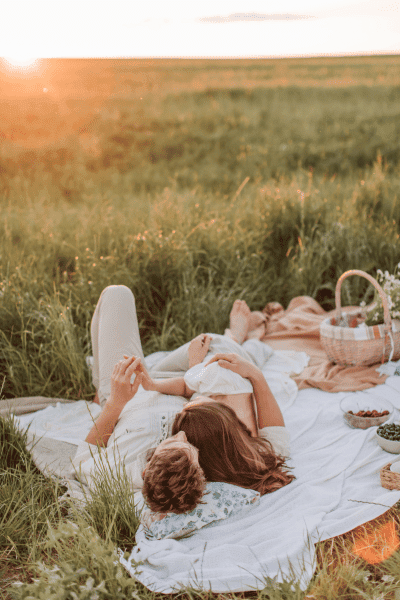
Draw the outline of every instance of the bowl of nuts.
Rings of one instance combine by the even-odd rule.
[[[400,453],[400,424],[396,423],[392,423],[388,424],[382,425],[376,430],[376,436],[378,443],[385,451],[396,454]]]
[[[346,396],[341,402],[340,406],[343,412],[344,419],[350,427],[355,428],[366,429],[373,426],[379,426],[390,418],[393,412],[393,407],[391,403],[384,399],[378,399],[374,397],[369,398],[365,395],[359,396]]]

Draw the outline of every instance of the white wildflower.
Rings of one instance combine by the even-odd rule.
[[[391,583],[395,581],[395,577],[394,577],[390,575],[384,575],[382,576],[381,577],[382,581],[386,582]]]
[[[390,274],[387,270],[383,273],[379,268],[376,273],[377,273],[376,277],[384,291],[387,301],[390,316],[394,319],[400,317],[400,262],[397,266],[394,274]],[[381,297],[376,290],[373,304],[369,306],[367,311],[363,311],[366,313],[366,324],[369,326],[383,323],[384,310]],[[365,307],[365,303],[360,303],[360,307],[364,309]]]

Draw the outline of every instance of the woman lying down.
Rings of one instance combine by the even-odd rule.
[[[171,353],[148,372],[144,363],[133,292],[124,286],[109,286],[102,292],[91,323],[91,332],[94,361],[93,368],[93,382],[97,390],[96,399],[103,409],[85,441],[79,445],[73,461],[76,476],[90,486],[93,474],[105,457],[112,471],[119,472],[121,460],[135,491],[141,490],[150,509],[157,513],[183,513],[194,509],[204,494],[206,482],[223,482],[258,491],[262,495],[272,492],[290,483],[295,477],[288,472],[284,458],[289,456],[289,438],[280,409],[260,369],[271,354],[270,348],[259,340],[264,331],[264,316],[260,313],[252,313],[245,302],[236,299],[230,314],[230,329],[225,331],[225,335],[203,334]]]

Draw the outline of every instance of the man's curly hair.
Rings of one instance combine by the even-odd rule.
[[[155,512],[171,512],[179,514],[193,510],[200,501],[205,490],[206,482],[203,471],[200,466],[191,459],[186,450],[177,448],[167,450],[151,457],[146,467],[143,477],[144,483],[142,493],[150,509]]]

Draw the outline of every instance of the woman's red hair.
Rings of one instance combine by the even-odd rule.
[[[288,472],[288,468],[285,463],[285,458],[275,453],[270,442],[258,437],[252,437],[250,431],[238,418],[233,410],[228,406],[214,402],[205,402],[184,409],[181,413],[176,415],[172,430],[172,435],[184,430],[188,441],[199,450],[199,462],[207,481],[215,481],[224,482],[259,491],[261,495],[270,493],[290,483],[296,477]]]

